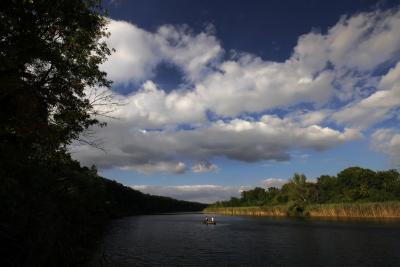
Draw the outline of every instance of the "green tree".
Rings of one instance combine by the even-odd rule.
[[[371,195],[371,189],[377,188],[380,182],[376,177],[376,173],[371,170],[358,167],[350,167],[338,173],[337,177],[339,186],[344,196],[344,201],[354,201],[364,199],[368,199]]]
[[[254,189],[246,191],[242,191],[241,194],[241,200],[249,205],[259,205],[263,203],[265,199],[266,195],[265,189],[264,189],[260,187],[255,187]]]
[[[286,185],[287,185],[287,189],[288,195],[290,200],[300,203],[306,203],[307,201],[308,194],[307,190],[306,175],[302,174],[295,173],[293,177]]]
[[[336,177],[334,176],[325,175],[321,175],[317,180],[316,184],[319,196],[319,202],[321,203],[334,202],[340,202],[342,198],[342,195],[338,187],[338,181]]]
[[[306,206],[309,202],[309,193],[308,186],[306,180],[306,175],[302,174],[295,173],[292,179],[286,184],[282,187],[282,191],[286,193],[290,202],[291,200],[291,204],[287,212],[291,215],[303,215]]]
[[[400,199],[400,173],[394,169],[384,171],[378,171],[376,174],[376,179],[378,182],[376,186],[371,191],[371,200],[376,201],[391,200]]]
[[[103,40],[107,36],[106,27],[107,21],[103,15],[103,11],[98,0],[43,0],[39,1],[29,0],[6,0],[0,2],[0,104],[1,108],[0,119],[0,145],[3,152],[20,152],[17,157],[33,158],[44,157],[48,158],[55,152],[61,151],[73,140],[78,138],[79,134],[90,126],[99,123],[92,115],[94,111],[92,102],[85,97],[84,90],[96,87],[109,87],[111,83],[106,77],[106,73],[99,70],[99,66],[111,52]]]
[[[264,204],[267,205],[273,205],[278,204],[280,203],[279,199],[280,193],[280,189],[273,187],[269,187],[266,192],[265,196],[265,200]]]

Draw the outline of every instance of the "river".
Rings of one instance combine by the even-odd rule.
[[[184,213],[180,214],[150,215],[129,217],[113,221],[107,230],[100,248],[96,265],[111,266],[386,266],[400,266],[400,221],[354,220],[345,220],[301,219],[270,217],[241,217],[216,215],[217,225],[206,225],[202,223],[204,215],[200,213]]]

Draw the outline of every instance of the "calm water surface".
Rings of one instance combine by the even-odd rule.
[[[285,218],[251,217],[233,217],[216,215],[217,225],[202,225],[203,214],[169,214],[160,215],[136,216],[113,221],[106,234],[99,254],[103,254],[101,262],[103,266],[241,266],[400,266],[400,221],[341,221],[308,219],[304,220]]]

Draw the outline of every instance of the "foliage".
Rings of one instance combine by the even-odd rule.
[[[111,86],[105,74],[99,70],[99,64],[105,60],[110,51],[101,39],[107,36],[105,29],[106,23],[99,0],[61,0],[57,1],[43,0],[7,0],[0,2],[0,138],[0,196],[2,200],[0,230],[0,236],[4,244],[8,245],[1,258],[8,265],[21,266],[25,265],[42,266],[63,264],[76,264],[80,262],[81,250],[85,250],[94,239],[90,237],[104,221],[103,200],[107,197],[104,185],[94,175],[71,160],[66,152],[66,146],[90,126],[100,123],[93,117],[93,107],[84,94],[87,88]]]
[[[87,260],[102,232],[102,228],[109,219],[124,216],[165,212],[192,211],[199,211],[205,208],[204,204],[176,200],[171,198],[148,195],[110,180],[98,176],[96,170],[80,166],[78,162],[71,160],[68,156],[42,165],[39,161],[34,165],[25,165],[12,173],[1,170],[0,193],[2,204],[0,211],[0,238],[3,244],[8,244],[0,253],[2,266],[74,266],[84,264]]]
[[[103,40],[108,36],[106,29],[107,21],[99,0],[6,0],[0,2],[0,191],[0,241],[6,247],[0,251],[1,266],[76,266],[84,263],[101,235],[102,227],[109,218],[145,213],[202,210],[205,205],[143,194],[115,182],[99,177],[95,168],[81,167],[78,162],[72,160],[65,148],[91,126],[103,124],[96,119],[98,114],[86,92],[92,89],[107,88],[112,84],[98,67],[111,52]]]
[[[60,0],[56,1],[44,0],[39,1],[7,0],[0,3],[0,85],[2,89],[0,93],[0,125],[1,149],[14,153],[18,151],[19,160],[23,157],[30,159],[34,157],[38,159],[52,157],[55,152],[62,150],[73,140],[78,138],[80,133],[92,125],[100,123],[91,115],[94,111],[91,102],[85,96],[85,90],[95,87],[108,87],[111,83],[106,77],[106,73],[99,70],[99,64],[105,61],[110,52],[102,38],[107,37],[106,22],[99,0]]]
[[[212,205],[215,207],[237,207],[260,206],[272,206],[280,204],[286,204],[288,215],[306,215],[308,211],[307,207],[312,204],[335,203],[372,202],[400,200],[400,173],[396,170],[379,171],[377,172],[371,170],[358,167],[350,167],[340,172],[335,176],[323,175],[317,178],[316,182],[308,182],[304,174],[296,174],[280,189],[272,187],[265,189],[258,187],[247,191],[243,191],[240,198],[232,198],[228,201],[220,201]]]

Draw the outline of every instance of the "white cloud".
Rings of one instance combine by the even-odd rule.
[[[181,26],[163,25],[154,33],[148,32],[129,22],[109,19],[108,31],[111,33],[110,38],[106,39],[108,46],[116,50],[109,58],[107,62],[102,65],[102,69],[108,73],[110,79],[117,83],[122,83],[126,84],[143,81],[154,76],[154,71],[157,65],[165,61],[175,64],[183,70],[191,80],[196,80],[200,78],[220,55],[223,51],[215,37],[210,30],[194,35],[187,26]]]
[[[382,128],[384,129],[379,129],[374,132],[371,139],[371,146],[374,150],[385,153],[391,157],[392,162],[394,166],[399,167],[400,165],[400,132],[398,129],[394,129]]]
[[[332,110],[324,110],[308,111],[301,110],[290,113],[285,117],[297,123],[298,123],[302,126],[305,126],[318,125],[327,120],[332,113]]]
[[[103,168],[113,166],[143,170],[147,172],[152,171],[151,166],[154,165],[153,171],[167,170],[166,166],[161,168],[158,162],[171,162],[173,166],[184,159],[188,161],[196,162],[200,160],[209,159],[220,156],[235,160],[250,162],[264,160],[288,160],[290,156],[290,151],[296,149],[303,149],[324,150],[344,142],[360,138],[360,133],[352,129],[347,129],[343,132],[315,125],[303,127],[289,120],[282,119],[276,116],[265,115],[258,121],[252,121],[240,119],[235,119],[227,122],[221,121],[214,122],[191,130],[175,130],[147,131],[136,128],[127,121],[111,121],[108,127],[98,133],[104,142],[104,148],[107,153],[82,145],[74,156],[83,163],[89,165],[94,163],[98,166]],[[195,164],[194,171],[201,170]]]
[[[281,63],[265,61],[251,54],[237,53],[235,57],[224,60],[222,47],[212,31],[208,29],[195,35],[188,26],[162,25],[155,33],[147,32],[128,22],[110,20],[111,37],[109,43],[118,50],[105,65],[105,69],[116,82],[143,81],[153,77],[156,65],[164,61],[174,64],[183,70],[189,83],[185,90],[174,90],[168,94],[158,88],[156,92],[140,92],[132,97],[139,114],[151,123],[159,124],[174,122],[177,114],[187,114],[188,107],[193,107],[192,116],[181,116],[178,122],[192,123],[203,120],[205,111],[210,110],[221,116],[236,116],[243,112],[258,112],[277,107],[285,107],[305,102],[321,105],[326,104],[334,94],[344,101],[355,98],[354,106],[365,94],[364,88],[376,85],[376,77],[371,76],[372,72],[383,63],[392,61],[400,56],[400,11],[396,10],[361,13],[351,17],[344,17],[325,34],[313,32],[300,36],[292,57]],[[346,120],[338,119],[339,124]],[[331,67],[327,68],[329,62]]]
[[[74,157],[86,164],[94,163],[101,167],[116,167],[134,169],[142,172],[163,171],[179,173],[189,170],[200,172],[213,169],[212,158],[220,156],[239,161],[288,160],[292,151],[328,149],[337,145],[363,137],[361,130],[396,115],[400,100],[400,62],[382,77],[375,74],[381,66],[394,66],[400,55],[400,10],[394,9],[387,11],[379,11],[344,17],[325,34],[313,32],[300,36],[292,56],[283,62],[267,61],[248,53],[236,52],[234,56],[227,56],[214,32],[210,27],[199,33],[192,32],[188,26],[161,25],[155,32],[148,32],[128,22],[110,20],[109,28],[111,33],[109,44],[118,51],[102,67],[116,83],[141,84],[139,90],[133,87],[130,95],[118,97],[126,104],[112,114],[119,120],[108,120],[108,127],[100,129],[97,135],[103,142],[106,153],[83,146],[75,150]],[[163,62],[172,64],[181,69],[186,83],[167,93],[152,80],[155,75],[156,67]],[[271,115],[277,107],[285,112],[280,117]],[[243,119],[244,114],[255,113],[259,119],[251,118]],[[217,118],[210,121],[208,117],[210,111]],[[307,109],[297,107],[305,103],[309,104]],[[344,130],[338,130],[336,125],[345,126]],[[202,161],[211,163],[205,165]]]
[[[168,94],[159,88],[151,81],[146,81],[138,92],[133,93],[125,98],[126,105],[122,107],[116,112],[113,115],[118,118],[124,118],[129,124],[129,121],[134,122],[137,127],[148,128],[156,128],[183,123],[189,123],[204,122],[206,119],[204,106],[196,100],[193,92],[187,91],[174,91]]]
[[[262,179],[261,184],[266,188],[273,187],[277,188],[281,188],[282,186],[283,185],[287,183],[288,181],[287,179],[275,178],[268,178],[263,180]]]
[[[157,40],[159,43],[161,51],[165,59],[181,67],[188,76],[191,81],[197,81],[206,73],[208,68],[214,65],[223,51],[219,43],[210,27],[206,28],[206,31],[195,35],[190,32],[190,28],[187,26],[175,27],[171,25],[164,25],[159,28],[156,35]]]
[[[207,185],[189,185],[167,186],[145,185],[133,185],[131,187],[142,192],[156,195],[165,196],[171,197],[176,199],[206,203],[212,203],[218,201],[231,199],[229,198],[233,197],[239,197],[242,190],[247,190],[251,187],[235,186]]]
[[[203,173],[213,171],[217,171],[218,169],[218,167],[214,164],[207,160],[203,160],[192,166],[192,171],[195,173]]]
[[[243,112],[261,112],[267,109],[278,107],[284,107],[299,103],[306,102],[322,104],[326,102],[331,95],[332,91],[331,83],[333,79],[333,74],[329,69],[316,74],[307,70],[299,60],[292,58],[283,63],[267,62],[248,54],[240,55],[237,60],[229,60],[221,63],[219,67],[219,71],[209,75],[201,82],[197,83],[195,91],[199,101],[203,101],[205,106],[219,115],[226,116],[235,116]]]
[[[151,33],[147,32],[128,22],[122,21],[110,20],[108,27],[108,29],[111,34],[110,38],[106,40],[109,47],[116,50],[100,68],[107,73],[109,78],[116,83],[123,83],[127,84],[132,82],[146,80],[144,79],[151,78],[154,74],[154,68],[161,62],[162,58],[154,37]]]
[[[334,89],[333,93],[342,101],[351,100],[363,96],[365,88],[376,86],[376,80],[372,73],[384,64],[393,64],[400,58],[400,13],[399,8],[385,11],[378,11],[367,13],[362,13],[352,16],[345,16],[325,34],[312,32],[304,35],[299,38],[298,43],[294,50],[293,58],[297,59],[301,62],[302,69],[307,69],[310,73],[315,73],[327,66],[331,69],[334,74],[333,85]]]
[[[400,107],[400,62],[395,67],[390,70],[386,75],[382,77],[377,87],[378,91],[363,99],[358,102],[352,103],[346,107],[332,115],[333,119],[342,124],[347,124],[354,127],[365,128],[373,124],[395,115],[394,111],[398,107]]]
[[[400,51],[400,12],[397,8],[383,12],[378,10],[378,11],[367,13],[362,13],[348,18],[344,17],[330,30],[325,41],[328,43],[329,59],[331,62],[339,67],[354,68],[360,71],[369,71],[376,68],[381,64],[393,58]]]
[[[186,172],[186,167],[185,163],[181,162],[156,161],[152,161],[150,158],[147,162],[139,163],[132,162],[132,165],[122,166],[121,169],[125,169],[127,170],[131,169],[136,170],[142,173],[147,174],[154,172],[166,172],[178,174],[182,174],[182,173]]]

